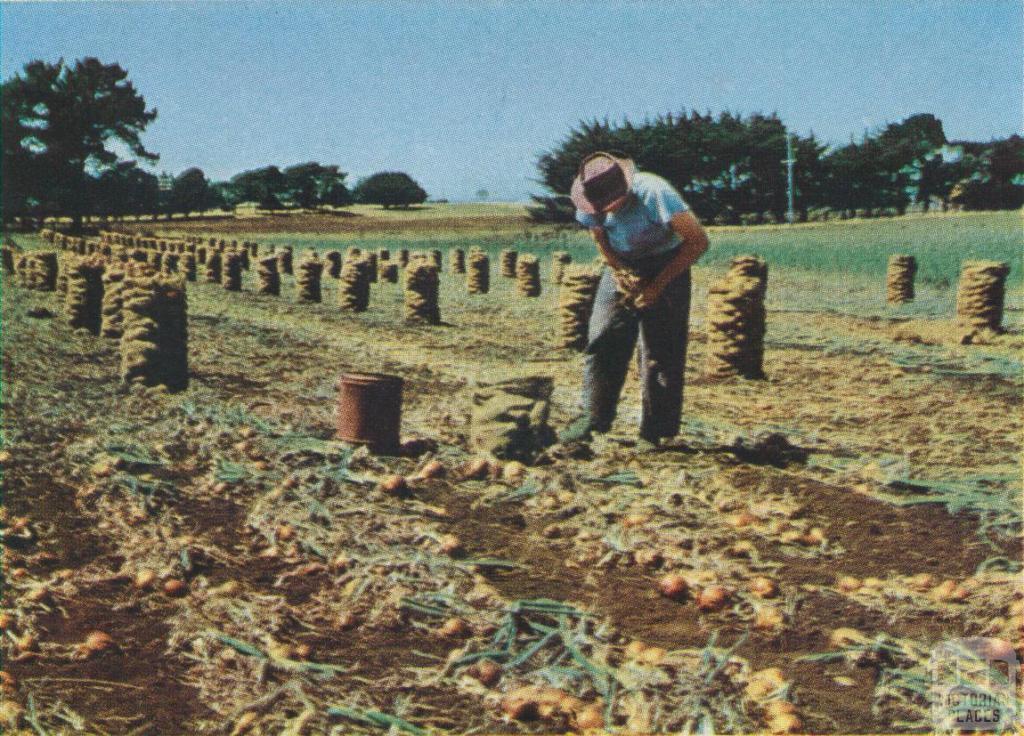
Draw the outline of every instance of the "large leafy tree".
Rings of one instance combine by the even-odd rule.
[[[141,141],[141,134],[157,114],[156,109],[148,110],[144,99],[128,79],[127,72],[117,64],[104,64],[94,57],[87,57],[70,65],[61,60],[54,64],[35,60],[2,84],[4,189],[14,184],[15,192],[11,196],[16,202],[19,194],[39,212],[73,216],[76,228],[91,208],[94,180],[118,164],[118,156],[112,146],[116,144],[125,148],[138,158],[151,162],[157,160],[157,155],[146,150]]]
[[[311,208],[323,205],[341,206],[350,203],[351,197],[345,184],[347,174],[340,171],[339,167],[334,165],[325,166],[314,161],[285,168],[282,173],[284,177],[286,190],[291,200],[300,207]]]
[[[954,170],[958,179],[948,195],[951,201],[967,209],[1017,209],[1024,205],[1024,139],[1016,134],[1007,138],[996,140],[986,144],[966,142],[958,142],[951,145],[962,150],[961,160]]]
[[[187,214],[192,212],[208,210],[213,204],[213,198],[209,182],[201,168],[190,168],[175,178],[170,192],[168,212]]]
[[[812,131],[808,137],[794,136],[793,151],[796,163],[794,167],[795,207],[799,220],[805,222],[808,218],[810,209],[827,206],[825,182],[827,170],[823,158],[827,147],[818,141]]]
[[[158,178],[153,174],[140,169],[134,161],[125,161],[104,170],[96,179],[92,188],[94,193],[92,211],[104,217],[119,217],[152,213],[158,211],[160,194]]]
[[[242,172],[233,177],[230,181],[231,198],[234,205],[243,202],[255,202],[263,209],[278,209],[282,207],[280,199],[286,193],[286,178],[277,166],[268,166],[262,168]]]
[[[660,175],[673,184],[702,218],[722,222],[736,222],[746,215],[754,215],[758,220],[765,212],[782,219],[786,208],[786,181],[784,164],[787,130],[776,115],[754,115],[746,117],[727,112],[714,116],[693,111],[689,113],[669,114],[637,125],[627,120],[618,126],[606,120],[582,122],[552,150],[544,153],[537,159],[541,182],[557,194],[567,194],[580,160],[592,151],[603,150],[621,153],[635,160],[640,169]],[[796,137],[797,155],[804,169],[797,182],[800,194],[816,198],[821,194],[820,159],[823,149],[812,136],[808,138]],[[798,202],[805,210],[810,202]]]
[[[427,192],[407,174],[400,172],[380,172],[360,181],[355,190],[354,194],[359,202],[371,204],[381,204],[384,208],[397,207],[407,207],[413,204],[419,204],[425,201],[427,197]]]
[[[928,161],[946,141],[941,121],[932,114],[915,114],[899,123],[888,124],[876,137],[878,148],[878,162],[887,178],[884,204],[895,207],[902,215],[916,188],[915,198],[929,197],[931,192],[927,191],[931,182],[925,178],[925,192],[921,191],[919,173],[930,165]],[[912,186],[916,179],[918,187]]]

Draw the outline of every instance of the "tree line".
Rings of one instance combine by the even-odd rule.
[[[143,146],[140,136],[157,116],[157,109],[148,109],[144,97],[135,89],[123,67],[90,57],[72,63],[32,61],[0,86],[0,108],[2,144],[2,212],[4,224],[16,218],[71,217],[77,227],[88,216],[115,218],[130,215],[173,215],[233,208],[246,202],[265,209],[339,207],[359,202],[392,207],[403,207],[424,202],[428,193],[404,172],[381,172],[365,178],[350,189],[340,166],[309,162],[287,167],[268,166],[239,173],[227,181],[213,182],[198,168],[190,168],[175,177],[159,177],[139,164],[153,165],[160,157]]]
[[[987,142],[947,141],[940,119],[926,112],[892,123],[841,146],[827,146],[812,135],[791,135],[777,115],[692,112],[660,116],[642,123],[581,122],[558,145],[538,158],[540,180],[554,195],[538,197],[530,213],[539,221],[572,220],[573,211],[567,195],[581,157],[596,150],[615,151],[634,158],[640,168],[668,178],[704,221],[731,224],[784,220],[787,210],[787,136],[793,148],[795,211],[801,221],[835,213],[839,217],[903,214],[909,207],[958,206],[970,209],[1014,209],[1024,204],[1024,139],[1017,135]],[[140,136],[157,115],[130,81],[124,68],[89,57],[72,63],[32,61],[0,87],[3,219],[70,216],[78,225],[84,217],[191,213],[252,203],[264,209],[337,207],[359,202],[401,207],[424,202],[428,193],[404,172],[379,172],[349,187],[348,174],[335,165],[307,162],[283,168],[268,166],[239,173],[227,181],[211,182],[200,168],[191,168],[174,177],[161,178],[142,167],[153,165],[160,157],[143,146]]]
[[[643,123],[598,121],[580,122],[558,145],[538,158],[539,179],[555,196],[535,196],[531,214],[538,221],[570,220],[574,214],[567,195],[581,159],[594,150],[617,152],[635,160],[638,168],[664,177],[674,185],[704,221],[726,224],[784,221],[788,210],[787,134],[792,145],[795,213],[800,222],[832,214],[839,217],[904,214],[910,206],[948,208],[951,204],[968,209],[1011,209],[1024,205],[1024,139],[1016,135],[988,142],[948,141],[940,119],[929,113],[917,114],[867,133],[846,145],[829,147],[811,135],[791,135],[777,115],[702,114],[695,112],[659,116]]]

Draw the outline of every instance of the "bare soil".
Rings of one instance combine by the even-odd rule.
[[[930,645],[952,636],[1011,632],[1014,589],[977,573],[980,565],[997,557],[1020,560],[1020,532],[980,534],[977,510],[953,514],[938,504],[895,506],[877,494],[894,488],[872,476],[872,465],[900,454],[917,478],[965,478],[1015,467],[1020,449],[1020,378],[1012,375],[951,376],[906,364],[905,346],[891,338],[899,325],[840,315],[772,314],[767,381],[710,382],[699,375],[704,341],[699,307],[695,313],[686,414],[700,421],[664,450],[643,455],[631,446],[639,395],[630,376],[616,433],[594,444],[594,456],[554,460],[525,471],[537,492],[503,501],[522,481],[463,481],[471,382],[513,364],[555,376],[554,422],[572,416],[579,380],[579,356],[554,349],[553,294],[526,301],[498,276],[491,296],[472,302],[453,279],[441,294],[447,327],[415,327],[400,323],[400,288],[378,284],[371,311],[358,317],[337,312],[330,282],[322,305],[297,305],[288,292],[278,300],[201,285],[189,285],[191,387],[177,395],[128,391],[117,384],[117,346],[69,330],[54,295],[4,286],[4,523],[26,516],[38,539],[27,547],[5,546],[5,584],[0,606],[17,620],[6,641],[4,670],[17,682],[6,695],[26,707],[31,694],[41,722],[52,733],[69,732],[69,710],[90,733],[230,733],[243,714],[254,713],[253,733],[320,733],[339,723],[368,734],[380,728],[326,717],[330,705],[395,712],[416,725],[448,731],[544,732],[555,722],[520,722],[503,717],[496,703],[504,690],[540,676],[520,669],[488,692],[445,661],[483,646],[507,605],[534,597],[565,601],[610,624],[615,655],[631,640],[672,650],[701,650],[713,636],[756,670],[780,667],[806,731],[837,733],[891,732],[906,703],[875,707],[881,665],[816,664],[798,658],[831,649],[830,632],[842,626]],[[406,377],[404,432],[432,450],[395,457],[354,456],[348,469],[368,484],[335,479],[337,460],[286,444],[293,435],[310,445],[332,437],[336,376],[350,369],[391,371]],[[473,634],[463,643],[437,636],[437,620],[390,605],[389,588],[418,599],[450,591],[461,600],[486,591],[468,614]],[[225,631],[267,651],[273,642],[309,646],[307,661],[346,667],[330,679],[299,673],[200,641],[204,630]],[[900,592],[879,605],[836,588],[838,577],[877,578],[897,590],[922,572],[967,586],[968,600],[952,604]],[[778,467],[745,461],[729,449],[728,434],[780,427],[821,462]],[[668,569],[718,579],[732,590],[737,604],[709,614],[658,595],[657,580]],[[786,623],[773,631],[750,631],[748,580],[766,574],[778,583]],[[372,485],[390,472],[410,477],[431,457],[448,469],[442,480],[413,480],[410,499],[384,498]],[[260,220],[261,232],[360,232],[352,217]],[[497,558],[516,566],[460,571],[457,560],[435,561],[437,540],[446,533],[462,541],[461,559]],[[95,465],[131,442],[160,461],[105,476]],[[182,598],[133,587],[133,575],[144,568],[187,583]],[[940,341],[913,347],[931,362],[966,360],[960,348]],[[110,633],[117,645],[83,660],[74,647],[96,630]],[[116,480],[126,474],[156,494],[149,510]],[[785,533],[818,528],[828,543],[814,546],[786,541]],[[20,657],[13,639],[26,631],[37,636],[39,650]],[[637,482],[603,486],[592,478],[628,469]],[[662,564],[644,567],[635,556],[648,548],[665,552]],[[746,509],[759,521],[736,529],[724,520]],[[41,321],[26,314],[42,305],[59,316]],[[728,551],[745,539],[754,550],[739,558]],[[347,568],[332,561],[340,551],[356,555]],[[744,704],[748,717],[761,719],[760,704]],[[41,604],[30,595],[40,585],[50,592]],[[252,232],[254,221],[238,221],[239,232]],[[624,523],[640,512],[648,521]]]

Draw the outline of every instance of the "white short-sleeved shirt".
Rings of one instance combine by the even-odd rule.
[[[669,225],[672,215],[690,210],[688,206],[668,181],[655,174],[637,171],[633,177],[631,190],[634,195],[616,212],[596,216],[577,210],[576,218],[579,223],[589,228],[604,226],[608,235],[609,244],[616,253],[627,259],[635,259],[664,254],[676,248],[681,241]]]

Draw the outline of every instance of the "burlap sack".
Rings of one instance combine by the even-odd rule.
[[[555,442],[555,434],[548,424],[551,397],[553,390],[553,378],[545,376],[522,376],[487,382],[478,382],[473,390],[470,431],[470,445],[474,451],[491,455],[499,459],[532,462],[541,451]]]

